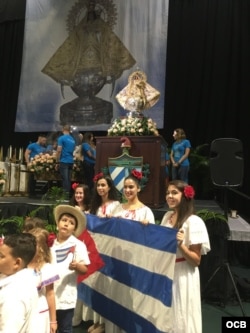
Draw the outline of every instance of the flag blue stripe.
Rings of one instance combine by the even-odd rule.
[[[176,235],[176,231],[177,230],[153,224],[150,224],[146,226],[139,222],[126,219],[119,218],[103,218],[101,219],[96,216],[91,214],[87,214],[87,229],[95,233],[100,233],[106,235],[111,236],[142,245],[150,247],[157,250],[166,251],[174,254],[176,253],[177,243],[175,237],[173,239],[173,235]],[[129,225],[133,227],[124,228],[121,224],[124,223],[131,224]],[[172,242],[166,241],[168,239],[172,239]],[[158,236],[161,232],[161,237]]]
[[[78,297],[83,300],[86,304],[92,308],[94,308],[97,313],[101,313],[103,317],[104,317],[113,322],[118,326],[123,328],[126,332],[135,333],[167,333],[157,329],[151,322],[135,313],[108,298],[104,295],[97,292],[81,282],[78,286]]]
[[[126,176],[127,172],[125,167],[109,166],[110,175],[113,180],[115,185],[120,192],[122,192],[123,191],[123,187],[124,179]]]
[[[102,273],[128,286],[129,287],[136,289],[142,293],[151,296],[160,301],[167,306],[171,306],[172,292],[172,280],[165,276],[152,272],[146,270],[141,268],[105,255],[101,254],[102,258],[105,262],[105,266],[101,270]],[[115,267],[115,270],[112,268]]]
[[[118,167],[109,167],[109,169],[111,172],[111,176],[113,179],[115,184],[119,183],[120,181],[124,179],[125,175],[125,170],[126,169],[122,168],[119,173],[118,172],[115,177],[115,173],[115,169]]]
[[[70,252],[70,251],[72,247],[71,245],[70,247],[69,247],[65,249],[57,249],[56,252],[56,257],[57,263],[64,261],[67,257]]]

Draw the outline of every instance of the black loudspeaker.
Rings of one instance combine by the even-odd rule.
[[[210,165],[211,179],[214,185],[219,186],[232,187],[236,187],[241,185],[243,180],[244,167],[243,150],[242,142],[238,139],[232,138],[219,138],[212,141],[210,149]]]

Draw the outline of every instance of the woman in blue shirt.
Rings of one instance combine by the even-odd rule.
[[[172,165],[172,180],[182,180],[188,183],[188,177],[189,169],[190,165],[188,157],[190,153],[191,146],[190,141],[186,139],[186,135],[183,129],[181,128],[176,128],[173,133],[173,137],[175,141],[172,146],[170,156],[171,161]]]
[[[83,162],[84,180],[84,184],[88,185],[90,190],[92,189],[94,184],[93,180],[95,172],[94,168],[95,168],[96,155],[96,151],[95,146],[93,141],[94,137],[92,132],[86,132],[83,137],[82,151],[83,155]]]

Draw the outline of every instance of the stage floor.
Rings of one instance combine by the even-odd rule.
[[[42,200],[42,197],[34,198],[30,198],[26,196],[4,196],[0,198],[0,218],[7,218],[13,216],[25,215],[40,206],[50,206],[55,204],[49,201]],[[223,211],[218,203],[212,200],[196,200],[195,205],[196,211],[203,209],[207,209],[217,213],[222,213],[223,215]],[[161,220],[163,216],[168,209],[166,204],[161,207],[157,208],[152,208],[156,220]]]

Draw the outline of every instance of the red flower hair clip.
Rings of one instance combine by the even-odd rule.
[[[143,179],[142,178],[142,172],[139,171],[135,169],[134,168],[131,172],[131,176],[132,175],[139,180]]]
[[[195,195],[195,191],[193,187],[190,185],[188,185],[184,187],[184,196],[188,199],[193,199]]]
[[[93,179],[94,182],[97,182],[101,177],[102,179],[104,175],[101,171],[101,173],[96,174]]]
[[[73,183],[71,187],[72,187],[73,191],[74,190],[79,186],[79,183],[75,183],[77,182]]]
[[[48,235],[47,242],[48,247],[52,247],[53,244],[55,239],[56,239],[56,235],[53,233],[51,233]]]

